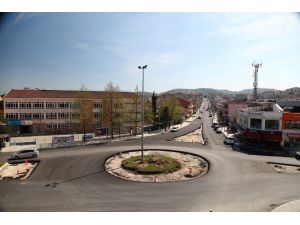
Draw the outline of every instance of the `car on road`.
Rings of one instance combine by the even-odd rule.
[[[31,147],[33,148],[27,148],[17,152],[15,152],[11,155],[11,159],[16,159],[14,160],[22,159],[33,158],[37,158],[39,156],[39,152],[37,148],[35,147]]]
[[[217,134],[218,133],[222,133],[222,128],[220,127],[215,130]]]
[[[300,160],[300,151],[296,151],[295,156],[296,159],[299,160]]]
[[[234,143],[234,135],[230,135],[226,137],[224,141],[224,144],[229,145],[233,145]]]
[[[179,130],[181,128],[179,126],[175,126],[171,128],[171,132],[175,132]]]
[[[201,116],[199,114],[197,118],[200,119],[201,119]]]
[[[215,124],[214,123],[213,128],[215,131],[219,128],[220,128],[220,125],[219,124]]]

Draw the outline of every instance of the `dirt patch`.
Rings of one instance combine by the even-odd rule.
[[[2,169],[0,173],[0,180],[9,179],[18,179],[23,180],[29,177],[38,164],[37,162],[26,162],[28,163],[23,163],[11,164],[7,163]]]
[[[293,174],[300,174],[300,165],[292,165],[286,164],[274,163],[268,162],[269,165],[275,170],[280,173]]]
[[[199,129],[195,131],[190,133],[183,136],[178,137],[174,139],[175,141],[182,142],[199,143],[204,144],[204,141],[202,137],[202,129]]]

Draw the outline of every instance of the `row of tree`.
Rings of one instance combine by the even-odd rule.
[[[93,126],[93,122],[98,121],[101,127],[108,128],[111,138],[113,138],[115,133],[121,134],[123,128],[130,128],[132,133],[137,136],[140,123],[141,113],[141,95],[137,86],[131,99],[125,98],[123,97],[119,87],[111,82],[107,84],[102,101],[102,105],[101,116],[98,118],[93,118],[93,103],[91,93],[83,86],[82,86],[76,99],[76,104],[77,102],[80,124],[80,128],[84,131],[87,127],[91,128]],[[174,97],[160,99],[158,103],[158,96],[154,91],[150,99],[145,99],[144,116],[145,124],[158,125],[163,128],[169,127],[173,124],[182,122],[183,114],[183,109],[179,104],[178,98]]]

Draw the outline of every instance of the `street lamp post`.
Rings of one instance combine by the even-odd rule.
[[[144,147],[144,139],[143,141],[144,135],[144,128],[143,130],[144,124],[144,71],[147,67],[147,65],[143,65],[145,66],[138,66],[138,69],[142,69],[142,111],[141,126],[142,130],[141,131],[141,161],[143,164],[144,158],[144,151],[143,153]]]

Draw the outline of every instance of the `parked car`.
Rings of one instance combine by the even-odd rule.
[[[175,126],[171,128],[171,132],[175,132],[179,130],[181,128],[179,126]]]
[[[215,130],[217,134],[218,133],[222,133],[222,128],[220,127]]]
[[[300,160],[300,151],[296,151],[295,156],[296,159],[299,160]]]
[[[20,159],[33,158],[37,158],[39,156],[39,152],[37,148],[35,147],[27,148],[23,150],[16,152],[15,152],[11,155],[11,159],[15,159],[16,160]]]
[[[233,136],[229,136],[225,138],[224,143],[225,144],[229,145],[233,145],[234,143],[234,136],[232,135]]]
[[[216,131],[219,127],[220,129],[220,125],[219,124],[215,124],[213,127],[213,129]]]

